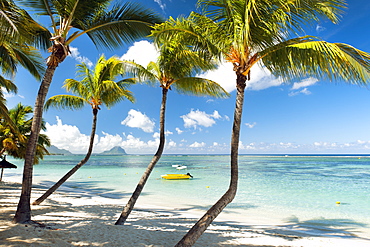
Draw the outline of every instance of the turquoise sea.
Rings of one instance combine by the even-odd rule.
[[[264,156],[242,155],[239,158],[239,175],[240,181],[237,196],[222,214],[224,218],[238,216],[246,222],[250,219],[258,220],[262,224],[268,222],[299,225],[311,230],[312,234],[324,235],[333,230],[343,232],[347,234],[355,234],[363,230],[369,239],[370,225],[370,157],[364,156]],[[190,209],[205,210],[219,199],[229,186],[230,160],[229,155],[164,155],[154,169],[138,203],[146,204],[146,200],[152,204],[171,207],[185,211]],[[84,191],[93,196],[99,196],[122,199],[123,208],[152,157],[148,155],[126,155],[124,156],[92,156],[86,165],[81,168],[61,189],[71,191]],[[66,156],[59,155],[55,156],[47,156],[40,164],[35,166],[34,177],[35,182],[42,185],[49,186],[56,181],[85,156],[80,155]],[[190,180],[161,180],[160,175],[168,173],[187,173],[191,173],[194,178]],[[4,176],[20,176],[23,168],[23,161],[7,159],[18,166],[18,169],[6,169]],[[188,167],[184,170],[177,170],[171,165],[183,165]]]

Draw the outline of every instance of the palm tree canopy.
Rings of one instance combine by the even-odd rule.
[[[163,42],[158,39],[156,45],[158,47],[160,56],[158,58],[156,62],[152,61],[145,67],[136,63],[133,61],[125,61],[125,69],[127,73],[131,73],[141,82],[145,82],[151,84],[158,82],[162,88],[171,89],[173,88],[180,93],[190,95],[219,97],[224,98],[230,95],[216,82],[204,78],[196,77],[196,75],[204,71],[215,69],[217,67],[215,61],[208,55],[210,54],[202,51],[195,51],[190,48],[180,35],[178,38],[169,42]]]
[[[28,44],[43,48],[50,46],[50,40],[49,42],[50,35],[47,29],[38,24],[25,10],[17,6],[13,0],[0,0],[0,43],[5,41],[15,43],[20,43],[24,42]]]
[[[154,12],[136,3],[127,3],[119,5],[117,4],[108,10],[111,0],[52,0],[45,1],[43,0],[18,0],[18,2],[30,9],[35,11],[36,14],[49,16],[52,24],[52,39],[63,39],[59,41],[68,46],[76,38],[83,34],[87,34],[97,47],[105,47],[112,49],[120,46],[124,42],[130,42],[143,37],[149,34],[151,29],[151,25],[162,22],[162,18]],[[75,32],[68,35],[71,29]]]
[[[40,79],[42,74],[44,73],[44,68],[40,53],[30,45],[41,47],[46,47],[50,45],[50,41],[45,42],[50,36],[45,36],[48,30],[41,26],[31,18],[27,12],[16,5],[13,0],[0,0],[0,66],[3,75],[9,75],[14,76],[17,70],[17,65],[21,65],[31,73],[36,79]]]
[[[83,63],[77,65],[77,77],[81,79],[80,81],[73,79],[66,79],[63,87],[69,92],[73,93],[75,95],[56,95],[47,100],[45,104],[45,109],[47,109],[51,106],[62,109],[80,109],[87,105],[91,105],[92,109],[100,109],[101,104],[109,108],[122,100],[127,99],[132,102],[134,102],[134,98],[131,92],[126,89],[135,81],[131,78],[127,79],[117,80],[117,78],[123,74],[123,63],[119,58],[114,56],[108,59],[101,55],[93,70],[90,70],[88,66]]]
[[[202,7],[204,14],[192,13],[187,20],[169,20],[166,24],[157,25],[153,35],[158,39],[165,40],[177,39],[179,35],[184,36],[192,45],[194,49],[202,49],[217,55],[232,63],[237,74],[243,75],[249,78],[251,66],[258,64],[265,67],[274,75],[286,81],[296,78],[302,78],[313,76],[324,79],[335,80],[341,80],[356,84],[366,84],[370,77],[370,55],[346,44],[326,42],[316,37],[299,35],[303,33],[303,27],[322,19],[327,19],[336,24],[346,6],[344,0],[299,0],[293,1],[277,0],[249,1],[241,0],[201,0],[197,3]]]
[[[2,119],[0,123],[0,148],[2,151],[2,154],[5,150],[7,153],[15,158],[24,159],[26,152],[27,141],[31,131],[32,118],[27,117],[34,112],[31,106],[25,106],[20,103],[13,108],[9,110],[9,116],[13,123],[17,127],[17,131],[15,132],[12,127],[6,119]],[[49,154],[46,148],[51,145],[49,138],[44,134],[40,134],[36,150],[36,155],[34,161],[35,164],[39,163],[39,160],[43,158],[45,154]],[[44,120],[41,127],[44,131],[46,129]]]
[[[13,75],[16,73],[18,64],[22,65],[25,68],[37,79],[40,79],[45,70],[43,63],[42,58],[39,52],[34,48],[25,44],[22,44],[10,42],[4,42],[0,44],[0,64],[1,70],[4,75]]]

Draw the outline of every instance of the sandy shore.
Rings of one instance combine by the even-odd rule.
[[[122,200],[91,196],[87,193],[77,193],[57,192],[39,206],[32,206],[33,220],[43,224],[43,226],[16,224],[11,223],[18,202],[20,191],[20,184],[5,178],[0,184],[0,246],[114,246],[174,246],[195,222],[201,212],[189,211],[185,214],[181,211],[150,205],[138,205],[131,214],[125,226],[115,226],[114,223],[117,219],[123,206]],[[358,247],[370,246],[370,237],[361,236],[346,232],[329,233],[324,236],[317,236],[314,231],[310,232],[298,225],[259,225],[254,222],[247,224],[234,221],[226,221],[224,217],[220,217],[211,225],[194,246],[305,246],[309,247],[330,246],[354,246]],[[32,198],[36,199],[44,189],[37,186],[33,191]]]

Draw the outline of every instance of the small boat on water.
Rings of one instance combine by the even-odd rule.
[[[192,178],[193,176],[188,173],[186,174],[168,174],[162,175],[160,176],[164,179],[173,180],[188,179]]]
[[[186,169],[187,167],[188,166],[178,165],[173,165],[171,166],[179,170]]]

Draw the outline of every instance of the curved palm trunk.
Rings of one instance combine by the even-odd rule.
[[[162,154],[164,149],[165,139],[165,132],[164,128],[165,124],[165,114],[167,95],[168,89],[162,88],[162,100],[160,112],[160,141],[158,149],[142,176],[134,192],[126,205],[123,210],[119,218],[114,225],[123,225],[127,219],[133,208],[145,185],[154,167],[160,158]]]
[[[22,186],[21,196],[20,197],[15,216],[13,219],[13,223],[23,223],[27,222],[31,220],[31,212],[30,201],[32,186],[33,167],[36,150],[39,134],[41,129],[43,109],[45,101],[55,70],[57,66],[48,66],[40,86],[36,100],[34,110],[34,114],[31,129],[31,133],[27,144],[25,160],[23,173]]]
[[[176,247],[192,246],[208,227],[213,221],[222,211],[234,198],[236,194],[237,190],[238,178],[238,152],[240,129],[244,98],[244,92],[246,84],[246,77],[238,74],[237,77],[237,89],[236,104],[234,114],[234,120],[232,132],[231,145],[231,175],[230,184],[228,189],[225,193],[198,221],[188,232],[176,245]]]
[[[98,111],[97,109],[93,109],[93,118],[92,129],[90,137],[90,141],[88,151],[85,157],[74,167],[66,174],[56,183],[50,188],[40,197],[31,204],[34,205],[38,205],[51,195],[53,193],[68,179],[81,167],[88,161],[91,155],[94,143],[94,139],[96,130],[97,120],[97,115]]]

